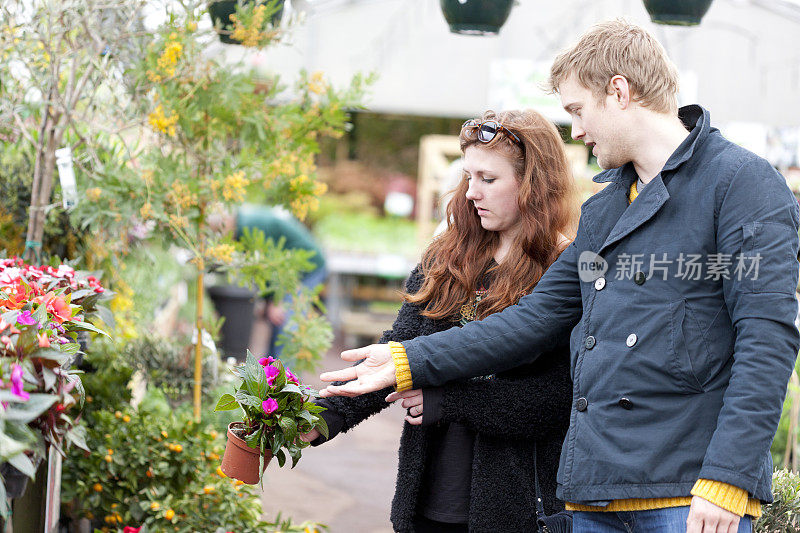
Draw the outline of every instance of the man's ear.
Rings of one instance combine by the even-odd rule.
[[[609,94],[620,108],[621,109],[626,109],[630,103],[631,99],[630,88],[628,81],[624,76],[616,75],[609,81]]]

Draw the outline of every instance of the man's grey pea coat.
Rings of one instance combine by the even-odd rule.
[[[709,112],[696,105],[682,108],[679,116],[691,133],[633,203],[628,204],[628,190],[637,177],[632,164],[600,173],[594,180],[610,184],[583,204],[577,237],[520,304],[462,328],[404,342],[415,388],[440,385],[457,378],[488,374],[529,362],[570,332],[573,401],[569,431],[561,451],[558,497],[570,502],[599,504],[614,499],[688,496],[697,478],[717,480],[743,488],[756,498],[771,502],[771,463],[769,451],[800,342],[794,320],[797,314],[798,250],[798,204],[781,175],[763,159],[723,138],[710,124]]]

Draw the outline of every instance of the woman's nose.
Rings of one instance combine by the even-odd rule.
[[[469,185],[468,189],[466,193],[466,198],[469,200],[475,200],[480,197],[480,193],[477,186],[476,186],[474,181],[471,181]]]

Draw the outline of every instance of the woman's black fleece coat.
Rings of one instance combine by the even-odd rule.
[[[471,532],[536,532],[534,474],[534,441],[537,447],[538,474],[545,511],[548,515],[563,509],[563,503],[555,498],[556,476],[562,443],[568,426],[572,391],[567,344],[541,356],[535,363],[496,375],[493,379],[450,383],[443,387],[440,423],[458,422],[476,433],[474,452],[468,525]],[[427,427],[405,424],[400,443],[398,475],[391,513],[391,520],[397,532],[412,532],[426,461]],[[389,405],[383,400],[393,389],[387,389],[357,397],[334,397],[317,401],[329,410],[322,413],[329,426],[331,439],[340,432],[345,432]],[[431,319],[421,316],[419,305],[404,303],[391,330],[385,331],[379,342],[402,341],[448,329],[456,324],[452,321]],[[424,277],[418,265],[405,283],[407,291],[413,294],[420,289]],[[324,442],[322,437],[312,444]]]

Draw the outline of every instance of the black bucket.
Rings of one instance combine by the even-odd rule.
[[[245,360],[253,324],[253,317],[256,292],[250,289],[231,285],[208,286],[207,290],[210,297],[218,314],[225,319],[221,329],[221,335],[219,348],[226,357],[234,357],[239,361]]]

